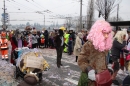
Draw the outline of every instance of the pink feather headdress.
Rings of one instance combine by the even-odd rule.
[[[99,50],[101,52],[106,50],[110,50],[112,46],[112,36],[111,32],[112,34],[112,29],[111,25],[107,22],[103,20],[99,20],[95,22],[93,26],[92,26],[87,38],[88,38],[88,40],[92,41],[93,44],[96,50]],[[106,40],[105,37],[103,36],[103,32],[109,33],[108,37]]]

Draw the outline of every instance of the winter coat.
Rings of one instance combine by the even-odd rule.
[[[97,73],[99,73],[106,69],[107,67],[106,60],[106,56],[108,52],[108,51],[101,52],[95,49],[93,44],[91,43],[93,42],[87,41],[83,46],[83,47],[79,55],[78,62],[79,67],[80,67],[83,72],[86,72],[86,67],[87,69],[88,65],[92,67]]]
[[[32,44],[34,44],[38,43],[37,38],[38,40],[39,36],[34,34],[32,36]]]
[[[74,55],[77,56],[80,54],[80,51],[78,51],[79,47],[81,50],[82,46],[82,41],[79,37],[78,35],[76,38],[74,49]]]
[[[91,43],[93,42],[87,41],[83,46],[83,47],[78,57],[78,64],[80,68],[82,71],[82,72],[87,73],[87,67],[91,66],[94,70],[98,73],[102,72],[107,69],[106,54],[107,56],[108,51],[101,52],[95,49],[93,44]],[[95,86],[95,83],[88,83],[88,86]]]
[[[56,48],[59,48],[61,45],[62,41],[60,37],[60,35],[57,35],[54,40],[54,44]],[[64,48],[64,43],[63,46]],[[64,37],[63,36],[63,38],[64,38]],[[64,41],[64,40],[63,39],[63,41]]]
[[[44,33],[45,39],[46,40],[48,40],[49,34],[47,30],[46,29]]]
[[[111,52],[112,56],[115,56],[116,58],[120,58],[120,51],[125,47],[126,43],[124,40],[123,44],[119,43],[116,38],[115,40],[114,38],[112,49],[111,47]]]

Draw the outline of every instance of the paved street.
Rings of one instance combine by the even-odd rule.
[[[67,53],[63,53],[62,64],[64,65],[60,67],[62,68],[57,68],[56,61],[56,50],[54,49],[39,49],[43,54],[44,58],[46,59],[50,66],[50,69],[48,71],[44,71],[43,74],[43,81],[39,84],[37,85],[40,86],[77,86],[80,75],[81,70],[79,68],[77,65],[77,63],[75,61],[75,56],[73,55],[68,55]],[[124,75],[118,75],[118,77],[117,77],[121,84],[122,76]],[[21,81],[20,77],[18,81],[17,79],[18,82],[20,80]],[[9,51],[10,53],[10,48]],[[113,84],[112,86],[114,86]]]
[[[48,72],[44,72],[43,75],[43,82],[45,78],[46,81],[47,79],[55,84],[57,85],[55,86],[77,86],[79,77],[80,77],[80,73],[81,71],[77,65],[77,63],[75,61],[75,57],[76,56],[72,55],[71,56],[66,53],[63,53],[63,55],[62,62],[64,66],[60,68],[57,68],[56,63],[56,51],[53,49],[43,49],[42,51],[45,59],[48,61],[51,67],[51,68]],[[122,81],[126,75],[121,75],[123,74],[118,73],[117,80],[119,80],[120,83],[122,83]],[[117,85],[113,85],[111,86],[115,86]]]
[[[44,56],[46,57],[43,57],[47,60],[51,67],[49,71],[43,73],[43,81],[46,76],[46,79],[51,80],[51,82],[55,83],[56,85],[57,86],[76,86],[78,82],[78,80],[80,76],[80,71],[79,67],[78,67],[76,62],[75,61],[75,57],[73,55],[69,56],[68,57],[67,53],[63,53],[62,64],[64,65],[60,68],[57,68],[56,63],[56,51],[53,49],[47,49],[49,50],[43,49],[42,51]]]

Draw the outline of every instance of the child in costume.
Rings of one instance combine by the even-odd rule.
[[[45,38],[44,40],[44,35],[41,35],[41,40],[40,38],[41,46],[39,47],[44,48]]]
[[[5,59],[8,60],[8,39],[6,37],[6,32],[4,31],[1,32],[0,47],[2,58],[3,61]]]
[[[111,49],[112,45],[112,36],[111,31],[112,33],[112,28],[109,23],[103,20],[100,20],[96,21],[94,25],[91,28],[89,33],[87,37],[88,41],[83,45],[80,53],[78,57],[78,65],[82,71],[81,76],[79,80],[78,86],[96,86],[95,83],[97,79],[96,78],[96,74],[101,74],[99,73],[103,72],[109,68],[107,68],[106,55],[107,55],[109,50]],[[109,85],[104,85],[107,86]]]

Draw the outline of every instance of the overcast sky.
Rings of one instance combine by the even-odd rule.
[[[24,24],[29,20],[31,20],[30,23],[34,23],[37,22],[41,24],[44,24],[44,15],[45,15],[45,24],[47,25],[55,23],[64,24],[65,19],[50,19],[55,17],[52,16],[56,16],[61,15],[66,17],[69,16],[79,16],[80,12],[80,4],[79,0],[5,0],[6,2],[6,8],[7,8],[6,12],[9,13],[10,19],[11,20],[19,20],[17,21],[10,21],[10,24],[18,24],[22,23]],[[121,4],[120,2],[119,16],[123,18],[123,20],[130,20],[130,9],[130,0],[122,0]],[[87,14],[87,6],[88,0],[83,0],[83,12],[82,12],[84,16]],[[3,0],[0,0],[0,14],[4,13],[3,12]],[[117,10],[115,9],[114,13],[111,14],[111,16],[116,16]],[[98,19],[98,14],[96,10],[95,11],[95,19]],[[35,12],[40,11],[41,11],[45,14],[40,14]],[[42,11],[45,11],[48,10],[49,10],[48,13]],[[0,16],[0,20],[2,18],[1,14]],[[18,21],[20,20],[27,20],[25,21]],[[2,24],[0,21],[0,25]],[[22,13],[23,12],[25,13]]]

